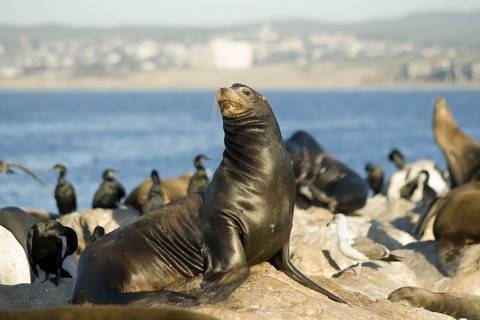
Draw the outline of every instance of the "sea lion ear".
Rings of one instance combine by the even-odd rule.
[[[78,244],[78,238],[76,233],[73,229],[69,227],[65,227],[64,230],[64,236],[66,237],[67,243],[67,247],[63,259],[72,254],[76,251]]]
[[[268,99],[267,98],[262,96],[262,99],[264,102],[268,102]]]
[[[33,258],[33,245],[34,229],[33,229],[35,225],[33,226],[32,226],[28,232],[27,237],[27,249],[28,261],[31,268],[36,277],[39,278],[39,275],[37,269],[36,264]]]

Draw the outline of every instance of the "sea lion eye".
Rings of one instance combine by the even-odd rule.
[[[243,93],[248,96],[251,94],[250,91],[244,90]]]

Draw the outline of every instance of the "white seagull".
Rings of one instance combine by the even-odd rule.
[[[358,281],[360,274],[362,262],[367,262],[372,260],[391,261],[400,261],[401,258],[390,253],[389,249],[383,245],[375,242],[369,238],[354,234],[348,227],[348,223],[345,214],[337,213],[327,226],[332,223],[337,225],[337,235],[338,247],[341,253],[352,260],[358,261],[358,265],[354,269],[354,275],[351,280]]]

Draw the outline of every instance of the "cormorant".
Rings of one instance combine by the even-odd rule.
[[[187,194],[190,194],[200,190],[208,185],[209,181],[207,174],[206,169],[201,165],[203,161],[208,160],[213,160],[203,155],[199,155],[195,158],[194,163],[195,168],[196,167],[197,171],[192,177],[189,184],[187,191]]]
[[[96,226],[92,234],[86,243],[85,246],[86,247],[99,239],[105,235],[105,231],[104,227],[100,226]]]
[[[370,163],[368,163],[365,169],[368,173],[367,177],[366,179],[369,185],[372,189],[374,193],[374,195],[378,194],[382,192],[382,190],[384,179],[384,172],[382,168],[378,165]]]
[[[58,209],[60,215],[67,214],[76,211],[77,207],[75,188],[69,182],[65,180],[65,177],[67,170],[64,165],[58,164],[51,168],[46,170],[56,170],[60,172],[57,185],[54,193]]]
[[[27,251],[29,264],[32,270],[38,278],[39,276],[37,266],[47,274],[44,282],[49,279],[49,274],[54,274],[57,276],[50,280],[58,287],[59,278],[73,277],[62,266],[66,257],[74,253],[77,248],[78,243],[77,234],[73,229],[64,226],[60,223],[54,220],[49,220],[34,224],[30,229],[27,236]],[[66,237],[66,251],[62,257],[63,245],[62,237]]]
[[[24,171],[30,175],[40,183],[51,192],[53,192],[52,191],[49,186],[30,170],[25,167],[22,166],[14,163],[8,163],[4,161],[0,161],[0,173],[11,174],[15,174],[15,172],[11,170],[11,166],[12,167],[18,168]]]
[[[145,214],[153,210],[159,209],[160,207],[164,205],[165,200],[161,182],[157,171],[152,169],[151,175],[152,181],[153,179],[153,184],[149,191],[148,195],[145,201],[142,206],[142,214]]]
[[[112,169],[106,169],[103,174],[103,179],[104,181],[100,187],[95,194],[93,201],[92,208],[109,208],[111,209],[118,208],[120,203],[120,199],[125,196],[125,190],[123,186],[116,180],[111,176],[115,173],[120,172]]]
[[[390,153],[389,158],[391,160],[396,164],[398,169],[403,169],[405,166],[405,161],[403,155],[396,149],[395,149]]]

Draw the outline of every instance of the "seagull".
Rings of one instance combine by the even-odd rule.
[[[337,213],[327,226],[330,224],[337,224],[337,234],[338,248],[343,255],[353,260],[358,261],[358,265],[354,269],[354,275],[351,280],[358,281],[359,279],[362,263],[363,262],[367,262],[373,260],[378,260],[390,262],[391,261],[400,261],[401,258],[390,253],[389,249],[383,245],[375,242],[369,238],[354,234],[348,227],[348,223],[345,215],[341,213]]]

